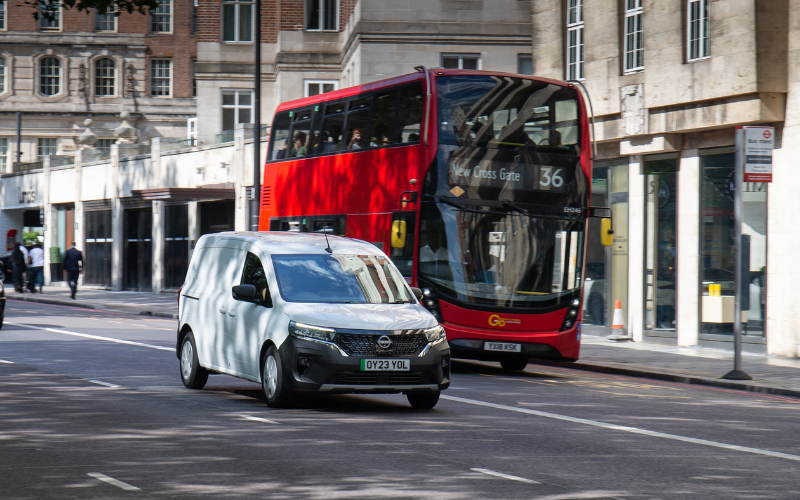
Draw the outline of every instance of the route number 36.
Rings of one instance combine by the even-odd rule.
[[[557,188],[561,187],[563,185],[564,181],[560,174],[562,170],[561,168],[554,169],[553,167],[543,166],[541,169],[541,178],[539,182],[540,186],[544,188],[554,187]]]

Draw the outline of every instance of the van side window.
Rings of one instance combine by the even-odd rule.
[[[316,152],[319,154],[338,152],[344,126],[345,112],[345,102],[338,102],[336,103],[327,103],[325,107],[325,114],[320,141],[320,149]]]
[[[424,103],[423,92],[423,88],[421,83],[416,83],[402,87],[400,91],[398,126],[399,137],[396,138],[397,142],[402,143],[418,143],[420,139],[420,134]]]
[[[392,135],[392,128],[394,123],[397,107],[397,100],[398,92],[396,88],[388,91],[379,92],[375,93],[374,98],[372,111],[373,111],[371,122],[370,146],[375,147],[387,146],[394,142]]]
[[[353,99],[349,102],[349,106],[347,120],[347,142],[346,149],[351,150],[365,149],[369,145],[367,140],[368,136],[369,118],[372,97],[371,93],[370,95],[360,97]]]
[[[312,113],[311,109],[307,109],[293,112],[294,123],[292,129],[292,141],[289,147],[289,152],[288,157],[304,157],[309,155],[309,150],[311,146],[311,121]]]
[[[255,254],[248,252],[245,262],[240,284],[250,284],[256,287],[257,294],[261,300],[261,305],[268,307],[272,307],[272,301],[265,271],[260,260]]]
[[[284,112],[277,115],[273,123],[270,135],[270,152],[267,159],[271,161],[286,158],[290,125],[291,122],[289,112]]]

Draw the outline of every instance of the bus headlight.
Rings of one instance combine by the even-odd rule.
[[[336,336],[336,331],[333,329],[308,325],[301,323],[290,321],[289,326],[289,333],[293,336],[299,338],[332,342]]]
[[[434,327],[424,330],[424,333],[428,342],[435,343],[441,342],[446,337],[445,333],[444,328],[439,325],[434,326]]]

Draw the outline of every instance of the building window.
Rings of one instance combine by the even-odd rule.
[[[108,11],[103,14],[96,10],[95,13],[95,31],[100,32],[116,32],[116,23],[117,17],[114,12],[114,7],[110,6]]]
[[[688,38],[688,59],[689,61],[710,57],[709,22],[709,0],[689,0],[688,11],[688,26],[687,30]]]
[[[624,25],[625,32],[624,36],[625,40],[625,46],[624,69],[625,73],[639,71],[644,69],[644,61],[643,30],[642,26],[643,14],[642,0],[626,0],[626,7]]]
[[[568,0],[567,25],[567,80],[582,80],[585,78],[584,73],[584,39],[583,0]]]
[[[172,14],[172,4],[171,0],[160,0],[157,8],[151,11],[151,33],[170,33],[172,30],[171,22]]]
[[[6,88],[6,61],[4,57],[0,57],[0,93],[5,92]]]
[[[192,96],[195,97],[197,96],[197,87],[196,68],[196,64],[197,60],[192,58],[191,63],[191,68],[192,90]]]
[[[58,146],[58,138],[38,138],[38,144],[37,151],[38,161],[44,161],[45,157],[52,155],[56,155]]]
[[[306,29],[310,31],[338,31],[338,0],[306,0]]]
[[[236,124],[245,123],[252,123],[252,91],[248,90],[222,90],[222,130],[230,130],[234,129]]]
[[[480,56],[471,54],[442,54],[442,66],[447,69],[455,69],[478,70],[480,65]]]
[[[46,96],[52,96],[57,95],[60,91],[61,61],[55,57],[50,56],[40,59],[40,93]]]
[[[192,17],[191,30],[191,34],[197,34],[198,28],[198,0],[193,0],[192,5]]]
[[[6,6],[8,2],[4,1],[0,6],[0,30],[6,30]]]
[[[517,65],[517,73],[524,75],[533,75],[532,58],[532,54],[518,54]]]
[[[151,83],[150,81],[151,90],[150,95],[156,97],[171,97],[171,60],[167,59],[153,59],[151,62]]]
[[[101,58],[95,62],[95,96],[113,96],[115,93],[115,63],[113,59],[109,58]]]
[[[97,139],[93,147],[100,152],[101,157],[110,157],[110,153],[111,147],[114,143],[116,139]]]
[[[333,91],[338,89],[338,80],[304,80],[304,97],[309,97]]]
[[[39,15],[39,26],[42,31],[60,31],[61,27],[60,22],[60,15],[61,13],[60,2],[54,6],[52,1],[45,4],[40,8]],[[48,20],[47,16],[52,17]]]
[[[223,0],[222,7],[222,20],[223,24],[222,29],[222,39],[226,42],[253,42],[254,4],[248,0]]]
[[[8,138],[0,138],[0,172],[7,172],[8,158]]]

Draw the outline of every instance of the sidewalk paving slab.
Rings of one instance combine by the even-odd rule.
[[[160,294],[144,292],[110,291],[105,289],[79,288],[75,299],[70,298],[70,289],[56,286],[45,286],[42,293],[19,293],[9,286],[5,288],[8,299],[67,306],[81,307],[91,309],[112,311],[133,314],[178,319],[177,293],[166,293]]]

